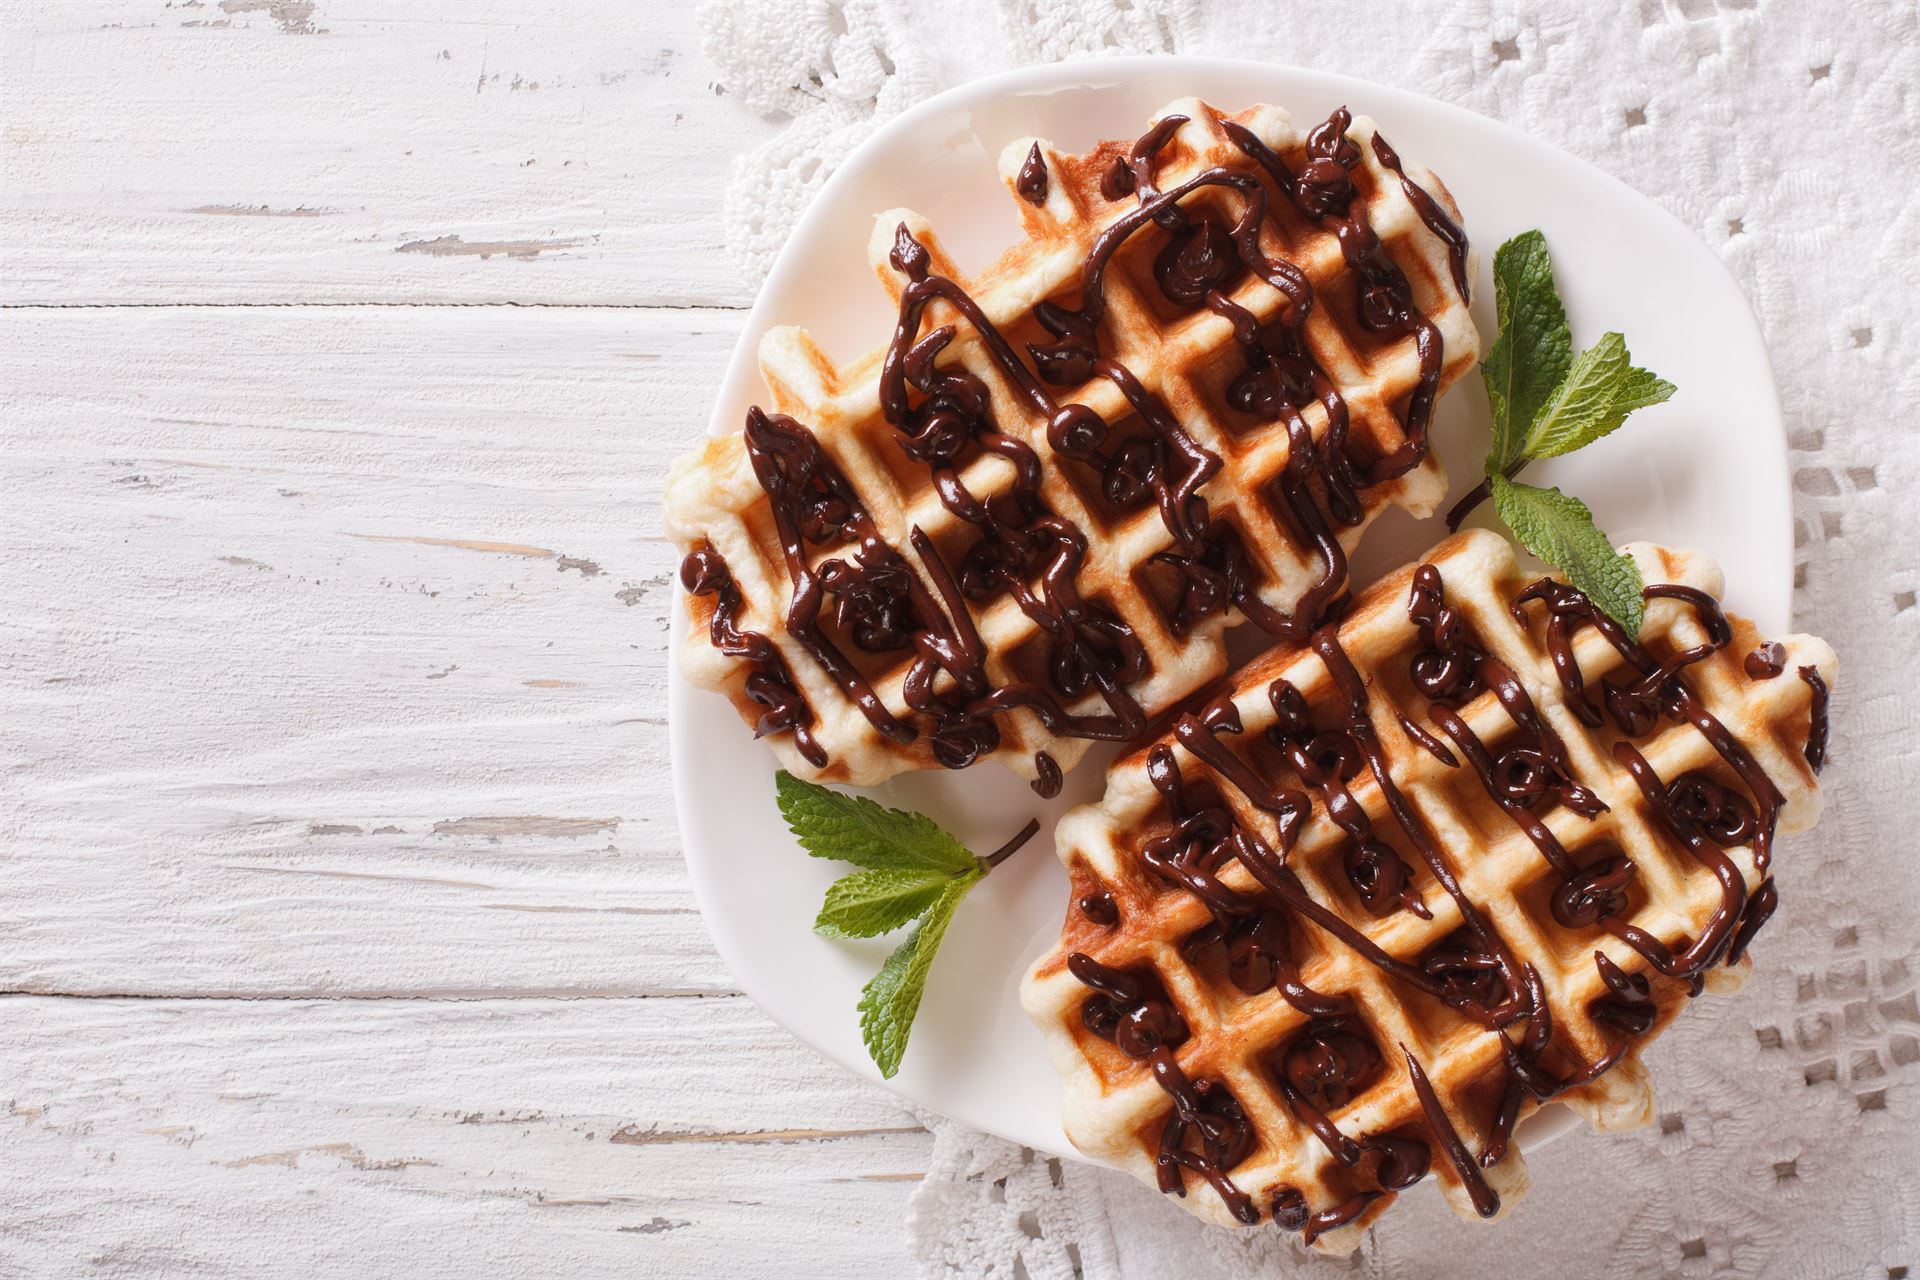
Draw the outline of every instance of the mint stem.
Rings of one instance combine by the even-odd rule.
[[[1483,478],[1479,484],[1459,501],[1447,514],[1446,526],[1449,533],[1457,532],[1464,520],[1480,505],[1491,497],[1492,478]],[[1521,459],[1510,465],[1504,473],[1506,479],[1514,479],[1526,466],[1528,459]]]
[[[1026,844],[1039,829],[1040,824],[1038,819],[1031,819],[1017,834],[999,848],[982,860],[985,867],[990,870],[997,866]]]

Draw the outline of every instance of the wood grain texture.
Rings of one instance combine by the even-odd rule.
[[[668,784],[663,690],[672,551],[658,536],[658,490],[670,458],[698,437],[746,302],[711,216],[733,158],[773,128],[728,103],[701,55],[691,6],[523,0],[81,0],[0,10],[0,554],[10,588],[0,642],[0,1276],[899,1275],[909,1266],[900,1219],[930,1139],[895,1100],[805,1050],[738,993],[705,936],[684,875]]]
[[[17,380],[0,403],[0,456],[15,607],[0,619],[0,659],[15,676],[9,727],[19,849],[6,881],[13,944],[0,950],[0,981],[13,990],[102,994],[322,994],[728,991],[732,982],[709,948],[685,881],[667,781],[664,648],[674,556],[657,535],[657,496],[668,459],[703,428],[705,394],[737,332],[736,315],[588,309],[194,308],[0,312],[0,344],[16,352]]]
[[[8,1229],[0,1235],[0,1275],[37,1277],[503,1275],[899,1274],[904,1265],[899,1216],[932,1139],[884,1095],[820,1064],[741,998],[667,1000],[357,1001],[93,1000],[14,998],[1,1003],[0,1073],[7,1081],[0,1123]],[[714,1059],[751,1063],[751,1070],[714,1071]]]
[[[701,52],[693,5],[651,0],[314,0],[68,0],[14,8],[0,51],[0,164],[4,164],[0,301],[63,304],[215,302],[589,302],[636,306],[749,303],[726,253],[715,207],[733,156],[773,130],[734,104]]]

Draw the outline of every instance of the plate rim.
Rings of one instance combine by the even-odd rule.
[[[1151,71],[1181,70],[1199,81],[1211,70],[1297,80],[1366,100],[1369,108],[1406,109],[1464,120],[1558,169],[1574,168],[1664,219],[1688,254],[1713,266],[1715,278],[1726,286],[1745,329],[1733,338],[1757,351],[1767,376],[1759,390],[1765,404],[1769,436],[1768,460],[1778,458],[1776,499],[1787,516],[1776,533],[1778,561],[1792,565],[1792,501],[1788,443],[1777,378],[1763,329],[1745,289],[1722,258],[1670,210],[1600,166],[1502,120],[1423,93],[1347,74],[1258,59],[1181,54],[1087,57],[1010,69],[962,82],[914,104],[880,124],[849,151],[796,220],[743,319],[739,336],[718,381],[704,436],[711,439],[735,432],[726,392],[744,375],[758,378],[757,349],[766,331],[782,321],[770,319],[771,299],[783,293],[786,279],[801,269],[786,247],[809,236],[829,216],[830,196],[853,178],[860,156],[918,128],[924,120],[966,103],[1037,89],[1073,90],[1084,77],[1113,81]],[[687,817],[696,802],[685,740],[688,696],[698,693],[681,674],[678,652],[688,624],[682,593],[675,589],[670,619],[667,692],[669,765],[682,858],[709,939],[743,993],[771,1020],[814,1052],[907,1103],[950,1117],[937,1103],[912,1094],[896,1079],[883,1079],[870,1061],[837,1052],[762,998],[713,923],[713,895],[699,857],[692,856]],[[1753,617],[1770,633],[1791,627],[1793,587],[1790,574],[1775,584],[1742,583]],[[1577,1116],[1562,1103],[1549,1103],[1520,1126],[1515,1142],[1523,1154],[1537,1150],[1580,1125]],[[1071,1142],[1033,1144],[1034,1135],[1002,1134],[981,1119],[964,1119],[1005,1140],[1092,1165],[1112,1167],[1078,1150]]]

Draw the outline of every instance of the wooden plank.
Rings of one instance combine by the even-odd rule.
[[[0,767],[7,779],[8,874],[0,879],[0,988],[36,992],[216,994],[728,991],[733,982],[708,945],[684,877],[667,778],[664,640],[675,556],[658,536],[657,497],[669,458],[697,437],[739,318],[730,312],[461,308],[188,308],[0,312],[10,371],[0,402],[0,544],[13,584],[0,631]]]
[[[897,1104],[799,1047],[743,999],[254,1001],[7,999],[0,1059],[10,1105],[0,1124],[8,1230],[0,1235],[0,1274],[249,1277],[296,1260],[301,1276],[529,1274],[655,1276],[708,1275],[720,1258],[734,1274],[905,1274],[905,1237],[897,1225],[932,1140]]]
[[[0,54],[0,244],[0,303],[590,302],[622,305],[745,304],[750,300],[725,251],[719,201],[735,157],[779,127],[738,107],[701,51],[693,4],[612,0],[440,0],[403,6],[364,0],[269,5],[258,0],[88,0],[13,10]]]

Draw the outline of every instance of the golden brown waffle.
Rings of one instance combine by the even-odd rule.
[[[1408,566],[1360,594],[1338,629],[1268,651],[1166,735],[1114,764],[1103,801],[1070,811],[1056,832],[1073,890],[1059,945],[1028,974],[1022,995],[1064,1080],[1064,1127],[1080,1149],[1155,1183],[1169,1124],[1180,1166],[1165,1171],[1191,1212],[1227,1226],[1256,1217],[1318,1234],[1318,1247],[1344,1253],[1428,1158],[1456,1212],[1490,1216],[1525,1190],[1527,1174],[1516,1150],[1467,1179],[1446,1152],[1455,1130],[1468,1165],[1503,1140],[1502,1107],[1522,1116],[1553,1091],[1598,1129],[1634,1127],[1652,1115],[1652,1090],[1638,1055],[1697,991],[1737,988],[1751,966],[1744,947],[1773,906],[1765,789],[1777,790],[1777,832],[1809,828],[1821,805],[1813,767],[1824,757],[1825,693],[1837,666],[1830,646],[1808,635],[1766,645],[1742,619],[1715,636],[1721,574],[1704,555],[1630,546],[1650,591],[1637,660],[1658,665],[1648,677],[1599,630],[1575,592],[1521,571],[1506,540],[1477,530],[1448,539],[1424,559],[1439,575]],[[1425,831],[1458,896],[1437,880],[1368,759],[1368,736],[1416,831]],[[1766,780],[1740,772],[1702,727],[1701,711],[1728,731]],[[1346,1009],[1318,1018],[1282,995],[1289,980],[1344,1002]],[[1562,627],[1584,692],[1576,700],[1553,663],[1550,628]],[[1356,829],[1409,871],[1403,899],[1381,860],[1360,855]],[[1572,888],[1526,828],[1536,822],[1578,871]],[[1406,1054],[1428,1077],[1444,1122],[1423,1110]],[[1366,732],[1348,732],[1351,686],[1364,682]],[[1417,729],[1459,763],[1452,768],[1414,734]],[[1377,964],[1349,942],[1355,935],[1380,952]],[[1504,950],[1509,970],[1476,969]],[[1462,741],[1485,747],[1486,775]],[[1627,759],[1650,766],[1644,791]],[[1475,941],[1470,913],[1497,941]],[[1337,927],[1309,920],[1302,898]],[[1316,1110],[1337,1134],[1316,1135]]]
[[[1422,428],[1433,399],[1476,361],[1479,345],[1463,292],[1474,268],[1464,242],[1442,238],[1459,214],[1435,176],[1409,162],[1403,179],[1381,164],[1394,156],[1363,117],[1320,130],[1316,171],[1307,138],[1280,109],[1261,105],[1229,117],[1192,98],[1169,105],[1143,163],[1127,167],[1128,143],[1107,143],[1076,157],[1029,138],[1011,144],[999,165],[1022,217],[1024,237],[980,274],[962,274],[923,218],[901,209],[878,216],[869,256],[896,302],[919,276],[952,281],[979,309],[970,317],[948,292],[908,316],[910,342],[952,325],[952,341],[909,380],[889,421],[883,349],[842,369],[795,327],[769,331],[759,353],[777,417],[758,419],[764,431],[811,433],[830,479],[807,482],[856,515],[786,555],[776,517],[741,434],[715,439],[676,465],[666,489],[665,527],[684,552],[708,557],[684,570],[691,621],[680,664],[694,684],[724,692],[772,741],[787,768],[815,778],[871,785],[897,772],[994,756],[1029,778],[1073,766],[1089,741],[1050,729],[1028,703],[946,720],[911,707],[904,687],[918,651],[913,642],[870,653],[837,621],[830,588],[817,629],[873,698],[867,707],[792,630],[797,558],[810,573],[859,549],[863,513],[896,584],[902,567],[916,579],[918,622],[891,628],[952,637],[957,626],[913,529],[963,586],[981,531],[941,499],[928,462],[902,445],[917,434],[924,443],[940,376],[972,377],[985,394],[951,469],[970,496],[988,506],[1020,498],[1016,464],[981,441],[991,431],[1031,451],[1038,473],[1023,516],[1058,517],[1081,531],[1086,547],[1067,585],[1096,617],[1094,650],[1065,655],[1044,614],[1077,604],[1041,581],[1044,555],[1018,567],[1029,602],[1004,579],[967,595],[982,647],[986,688],[1038,687],[1069,712],[1118,719],[1103,736],[1120,738],[1223,671],[1228,608],[1182,609],[1185,572],[1160,556],[1203,548],[1217,569],[1224,541],[1237,540],[1246,594],[1239,607],[1273,629],[1321,608],[1344,587],[1346,551],[1389,503],[1427,515],[1446,487]],[[1254,231],[1271,272],[1232,265],[1216,287],[1241,311],[1163,290],[1158,263],[1184,244],[1196,260],[1165,267],[1179,294],[1209,283],[1207,249],[1235,252],[1228,229],[1257,195],[1267,209]],[[1099,314],[1086,296],[1083,267],[1103,233],[1155,198],[1216,167],[1233,175],[1162,200],[1159,221],[1126,238],[1102,273]],[[1270,349],[1296,330],[1307,361],[1285,366],[1304,388],[1285,391],[1314,447],[1294,448],[1288,408],[1235,408],[1236,384],[1286,386]],[[1129,484],[1121,448],[1161,449],[1161,474],[1196,486],[1202,517]],[[1094,372],[1077,358],[1074,335],[1050,332],[1043,320],[1091,318],[1095,343],[1131,380]],[[1049,421],[1077,404],[1103,443],[1056,449]],[[1350,267],[1332,228],[1345,217],[1378,234],[1379,253]],[[1133,710],[1100,696],[1100,678],[1053,678],[1059,663],[1085,668],[1105,663]],[[1116,655],[1102,638],[1130,630],[1139,648]],[[1029,346],[1056,347],[1043,380]],[[1173,530],[1183,519],[1206,534],[1190,547]],[[1292,462],[1304,511],[1282,492]],[[1411,303],[1406,324],[1383,322],[1379,312]],[[1252,357],[1236,336],[1236,322],[1264,347]],[[1163,423],[1202,452],[1181,456]],[[729,653],[716,646],[715,609],[722,611]],[[1345,425],[1330,432],[1330,406],[1344,405]]]

